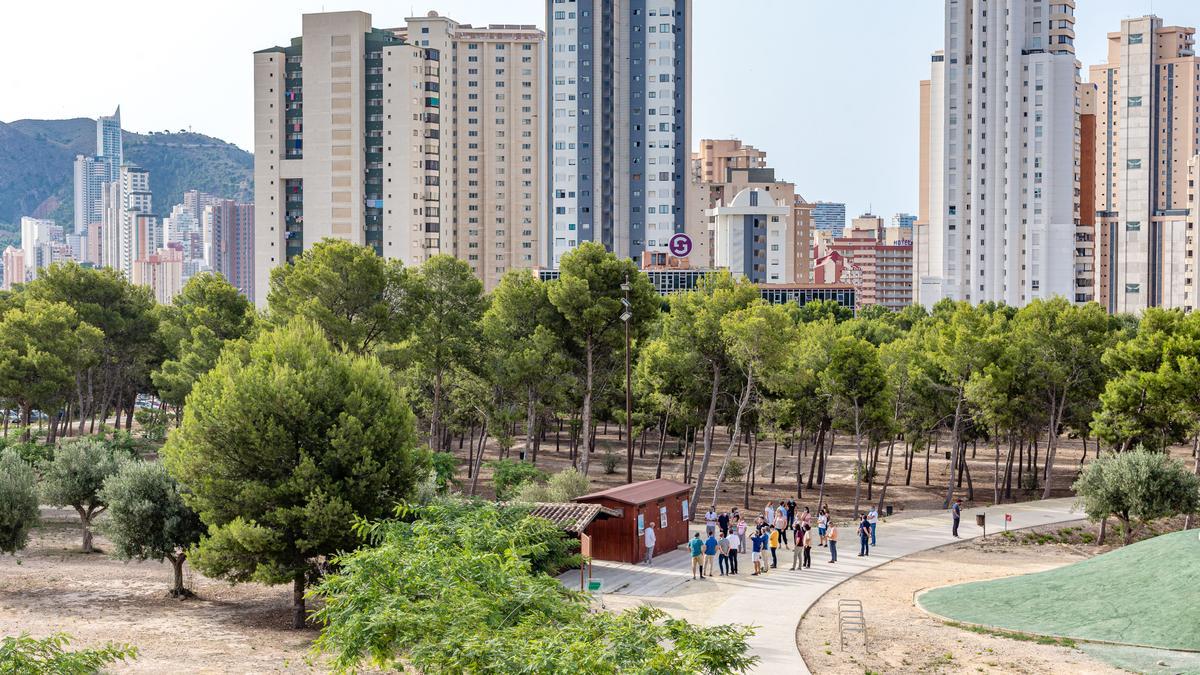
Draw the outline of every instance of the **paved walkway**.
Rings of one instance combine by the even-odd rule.
[[[813,547],[811,569],[791,572],[792,551],[783,549],[778,551],[779,567],[765,575],[751,577],[752,566],[748,553],[740,556],[741,574],[716,578],[725,599],[703,622],[710,624],[737,623],[757,626],[749,645],[761,659],[754,673],[809,674],[796,645],[795,635],[800,618],[829,590],[858,574],[901,557],[953,543],[949,512],[881,522],[877,533],[880,546],[872,548],[870,557],[857,558],[858,542],[853,521],[840,522],[839,562],[830,565],[828,548]],[[690,555],[684,546],[656,557],[651,566],[595,561],[593,575],[603,580],[603,594],[667,599],[687,593],[705,592],[701,586],[685,586],[691,581]],[[985,513],[990,537],[1003,530],[1005,512],[1013,517],[1009,530],[1081,520],[1084,514],[1072,511],[1073,498],[1066,498],[964,510],[960,528],[961,541],[981,536],[983,532],[976,524],[975,514]],[[579,571],[571,570],[558,577],[565,586],[579,589]],[[870,598],[863,598],[869,630],[871,623]],[[692,531],[703,531],[701,523],[693,525]]]
[[[796,646],[795,635],[800,619],[825,593],[851,577],[900,557],[952,543],[949,513],[881,523],[877,531],[879,546],[871,548],[871,556],[857,558],[858,544],[854,523],[840,523],[839,562],[830,565],[827,548],[813,548],[812,569],[790,572],[791,551],[780,550],[780,566],[767,575],[751,578],[739,574],[732,583],[739,587],[706,621],[711,624],[734,623],[757,625],[756,635],[750,639],[750,646],[760,658],[756,673],[810,673]],[[1080,520],[1084,515],[1071,510],[1074,499],[1064,498],[964,510],[960,528],[962,541],[980,536],[984,533],[975,523],[977,513],[986,513],[989,537],[1004,529],[1004,513],[1012,514],[1009,530]],[[868,630],[871,620],[870,599],[864,598]],[[690,575],[690,568],[678,566],[682,570]],[[726,576],[720,582],[729,583]]]

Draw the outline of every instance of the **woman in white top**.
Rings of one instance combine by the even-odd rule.
[[[827,538],[827,531],[829,519],[828,515],[823,508],[818,513],[818,524],[819,546],[826,546],[828,541]]]

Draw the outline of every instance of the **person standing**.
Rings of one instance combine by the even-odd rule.
[[[827,546],[827,534],[829,527],[829,517],[827,512],[822,506],[818,512],[818,516],[817,518],[818,524],[819,546]]]
[[[785,548],[788,547],[787,534],[788,526],[786,516],[782,514],[777,514],[774,524],[774,528],[778,533],[778,537]]]
[[[738,558],[739,550],[743,545],[743,540],[736,531],[731,531],[727,537],[729,545],[729,573],[736,575],[738,572]]]
[[[811,568],[811,552],[813,537],[811,530],[811,526],[807,524],[803,526],[803,567],[807,568]]]
[[[807,527],[811,526],[811,515],[810,511],[808,507],[804,507],[803,511],[800,517],[801,524]]]
[[[764,541],[760,530],[756,530],[751,536],[752,556],[752,561],[754,569],[752,576],[756,576],[760,574],[762,565],[761,556]]]
[[[836,563],[837,559],[837,549],[838,531],[835,523],[830,518],[827,522],[827,531],[826,538],[831,556],[830,563]]]
[[[763,511],[763,521],[769,524],[773,522],[775,513],[775,504],[773,501],[769,501]]]
[[[717,514],[714,507],[710,507],[705,517],[706,527],[706,534],[710,535],[715,532],[717,521]]]
[[[789,498],[787,502],[787,525],[790,530],[794,526],[797,505],[794,499]]]
[[[792,570],[803,567],[803,551],[802,542],[804,534],[804,529],[802,524],[796,520],[793,532],[793,539],[794,545],[792,549],[793,553]]]
[[[704,543],[704,573],[709,577],[713,576],[714,561],[716,557],[719,548],[717,539],[714,532],[710,532]]]
[[[780,538],[781,530],[774,528],[767,528],[769,532],[768,537],[769,546],[771,558],[771,563],[770,567],[773,569],[777,567],[777,550],[780,544]]]
[[[653,523],[647,523],[644,532],[644,545],[646,550],[645,557],[645,564],[650,565],[654,554],[654,550],[656,542],[656,537]]]
[[[876,546],[876,533],[879,516],[876,506],[871,506],[871,507],[867,515],[867,519],[870,526],[871,539],[870,546]]]
[[[860,539],[860,550],[859,557],[869,556],[870,531],[871,530],[867,515],[864,513],[858,524],[857,532]]]
[[[724,576],[731,572],[730,563],[730,557],[731,545],[728,533],[723,533],[721,537],[718,541],[718,567],[720,576]]]
[[[718,517],[718,524],[722,538],[724,537],[729,533],[730,517],[729,512],[721,512]]]
[[[703,543],[697,531],[689,542],[689,547],[691,554],[691,564],[693,579],[697,579],[697,571],[700,579],[704,579],[702,554],[703,548]]]
[[[962,499],[959,497],[951,507],[952,521],[952,534],[955,538],[959,538],[958,530],[960,522],[962,507]]]

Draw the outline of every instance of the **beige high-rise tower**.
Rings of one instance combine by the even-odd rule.
[[[507,270],[541,265],[540,200],[541,195],[539,119],[543,32],[530,25],[498,25],[476,28],[435,14],[408,18],[405,28],[372,29],[370,14],[353,11],[303,15],[303,34],[286,47],[274,47],[255,53],[255,301],[265,303],[271,270],[327,236],[373,247],[378,254],[416,266],[434,254],[450,253],[466,261],[490,289]]]
[[[1200,149],[1200,58],[1194,57],[1194,27],[1164,26],[1158,16],[1123,19],[1120,32],[1109,33],[1108,63],[1090,67],[1089,80],[1095,87],[1095,151],[1094,166],[1097,280],[1096,299],[1111,312],[1140,312],[1150,306],[1196,308],[1194,229],[1189,213],[1189,195],[1192,191],[1187,166]]]

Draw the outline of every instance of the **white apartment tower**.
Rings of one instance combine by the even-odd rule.
[[[303,34],[288,45],[255,53],[255,284],[258,302],[264,302],[271,269],[329,236],[373,247],[378,254],[415,266],[439,252],[467,261],[490,289],[508,269],[536,267],[541,263],[539,221],[541,148],[538,124],[543,33],[532,26],[500,25],[477,28],[435,14],[408,18],[405,28],[372,29],[370,14],[352,11],[303,15]]]
[[[556,268],[562,256],[583,241],[598,241],[619,256],[639,260],[643,252],[666,252],[671,236],[686,229],[690,191],[691,24],[692,0],[547,0],[550,113],[546,123],[549,141],[547,169],[551,226],[547,243],[551,262]]]
[[[918,302],[928,306],[943,298],[974,302],[997,301],[1020,307],[1034,298],[1060,296],[1074,299],[1075,273],[1074,246],[1077,210],[1078,167],[1077,92],[1079,66],[1073,54],[1074,0],[946,0],[945,44],[941,54],[934,54],[924,135],[941,152],[926,148],[930,186],[921,195],[929,220],[916,232],[915,279]]]

